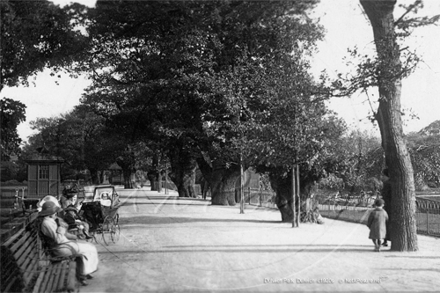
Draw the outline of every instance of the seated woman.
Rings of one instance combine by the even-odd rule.
[[[80,232],[79,237],[81,238],[89,239],[93,238],[89,235],[89,225],[79,214],[80,209],[81,211],[82,204],[78,202],[77,197],[77,192],[65,192],[61,200],[61,205],[64,210],[64,214],[63,218],[69,225],[69,229],[78,228]]]
[[[71,205],[75,206],[79,211],[81,207],[81,205],[77,199],[77,195],[78,195],[77,191],[73,190],[69,190],[65,189],[60,199],[61,207],[64,209]]]
[[[80,217],[79,213],[75,206],[71,205],[64,210],[64,221],[69,225],[69,229],[76,228],[78,228],[79,231],[78,238],[85,239],[89,239],[93,238],[89,235],[89,225],[84,219]]]
[[[54,202],[49,201],[43,204],[42,209],[38,216],[39,229],[39,233],[42,238],[43,242],[45,242],[53,256],[58,257],[77,255],[77,276],[81,284],[85,286],[88,283],[84,280],[92,278],[91,274],[97,270],[99,261],[96,247],[90,243],[73,240],[69,240],[66,236],[67,228],[61,219],[57,217],[57,213],[62,210]]]
[[[53,202],[59,207],[61,207],[60,203],[59,202],[56,197],[49,195],[48,195],[43,198],[37,203],[37,209],[39,213],[42,209],[43,204],[48,201],[52,201]]]

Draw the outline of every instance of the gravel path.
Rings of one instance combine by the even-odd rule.
[[[438,291],[440,287],[440,239],[419,235],[419,251],[410,253],[391,252],[385,249],[379,253],[373,251],[373,244],[368,238],[368,228],[363,225],[328,219],[324,225],[301,224],[299,228],[292,228],[290,223],[281,223],[279,211],[247,205],[244,214],[239,214],[239,207],[211,206],[209,201],[198,199],[180,199],[173,193],[166,195],[144,189],[119,191],[124,204],[120,209],[121,238],[117,243],[107,246],[97,243],[100,256],[100,267],[87,287],[81,287],[81,292],[265,292],[341,291],[346,292],[363,291],[380,292],[385,291],[408,292]]]

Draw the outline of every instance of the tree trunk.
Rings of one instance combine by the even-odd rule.
[[[188,151],[183,144],[180,148],[176,146],[176,148],[171,152],[169,154],[171,165],[172,172],[171,177],[172,180],[177,186],[179,197],[196,197],[194,185],[195,183],[195,172],[197,165],[196,161],[192,154]]]
[[[281,177],[270,175],[270,179],[272,188],[276,191],[276,195],[275,202],[281,214],[281,222],[292,222],[293,218],[292,201],[292,177],[290,172],[290,176],[285,177]]]
[[[93,168],[89,168],[89,170],[91,178],[92,184],[96,185],[100,185],[99,178],[98,170]]]
[[[378,80],[379,88],[379,107],[376,115],[382,138],[382,146],[385,152],[385,159],[389,172],[392,191],[392,209],[390,234],[391,240],[391,250],[398,251],[418,251],[417,231],[415,219],[415,195],[413,171],[410,158],[403,136],[400,99],[401,91],[401,79],[400,74],[402,70],[399,47],[396,42],[393,13],[395,0],[382,1],[360,0],[373,27],[375,42],[380,64]]]
[[[197,160],[199,167],[200,171],[202,172],[203,176],[208,183],[211,190],[211,201],[213,205],[232,205],[232,206],[236,204],[235,193],[236,182],[240,177],[240,169],[239,165],[235,164],[232,165],[227,169],[224,164],[216,161],[212,162],[207,162],[205,158],[201,158]]]
[[[151,190],[152,191],[156,191],[158,190],[159,174],[158,168],[159,166],[159,158],[157,154],[154,154],[152,160],[152,170],[148,171],[147,176],[150,182]]]
[[[124,189],[132,189],[133,187],[133,186],[131,178],[132,170],[130,169],[123,169],[124,185]]]
[[[196,160],[192,159],[184,165],[171,163],[172,167],[174,176],[172,178],[173,181],[177,186],[179,197],[190,197],[194,198],[196,197],[194,185],[195,184],[195,180]]]
[[[210,184],[211,188],[211,200],[213,205],[229,205],[234,206],[236,203],[235,192],[236,194],[236,183],[240,176],[240,170],[238,166],[234,167],[226,168],[218,168],[214,169],[211,176],[211,180]]]
[[[292,222],[294,215],[292,209],[292,190],[293,186],[292,181],[292,171],[290,170],[287,177],[278,176],[279,172],[270,173],[269,176],[272,188],[276,191],[276,195],[275,202],[281,214],[281,218],[282,222]],[[295,200],[295,207],[299,220],[297,217],[297,224],[300,222],[321,223],[318,219],[319,211],[315,210],[316,204],[312,196],[314,193],[316,186],[313,181],[305,180],[299,176],[300,178],[300,190],[299,190]],[[295,184],[297,185],[298,178],[295,178]]]

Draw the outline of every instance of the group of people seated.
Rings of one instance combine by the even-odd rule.
[[[84,241],[92,238],[89,233],[89,225],[85,220],[80,217],[81,205],[78,201],[77,197],[77,193],[65,190],[59,202],[54,196],[47,196],[42,199],[37,206],[39,211],[36,223],[39,234],[45,247],[53,257],[65,257],[74,256],[77,263],[77,277],[82,286],[87,286],[87,279],[92,279],[92,275],[98,268],[98,255],[96,247],[91,243]]]

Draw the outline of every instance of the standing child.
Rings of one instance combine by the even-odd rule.
[[[385,202],[381,199],[377,199],[374,204],[375,208],[370,214],[368,220],[367,225],[370,230],[369,237],[373,242],[375,246],[375,251],[379,252],[381,245],[381,240],[386,237],[386,227],[388,219],[388,214],[383,208]]]

